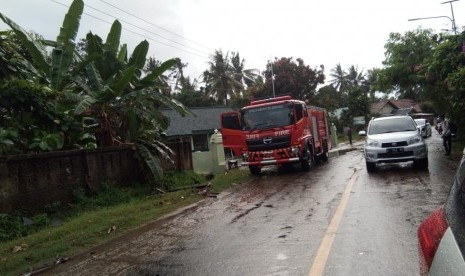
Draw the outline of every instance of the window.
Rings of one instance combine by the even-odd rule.
[[[209,151],[209,145],[208,147],[209,142],[208,135],[206,134],[197,134],[192,136],[193,147],[193,151]]]
[[[299,104],[296,104],[295,106],[296,118],[297,122],[302,119],[303,115],[303,111],[304,109],[303,105]]]
[[[228,129],[238,130],[242,128],[241,127],[238,115],[237,113],[232,113],[228,114],[222,114],[222,124],[223,128]]]

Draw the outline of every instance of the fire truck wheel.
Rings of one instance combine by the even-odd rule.
[[[323,162],[327,162],[329,158],[329,154],[330,153],[326,152],[322,154],[321,157],[321,161]]]
[[[301,167],[303,171],[307,171],[312,167],[315,165],[315,159],[309,147],[308,144],[304,152],[303,157],[301,160]]]
[[[253,175],[259,175],[261,171],[261,168],[255,165],[250,165],[252,166],[249,166],[250,173]]]

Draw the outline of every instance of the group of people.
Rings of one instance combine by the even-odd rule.
[[[437,131],[442,135],[444,150],[445,148],[445,155],[449,156],[451,152],[452,142],[452,133],[450,129],[450,124],[448,119],[443,116],[445,115],[441,115],[439,118],[438,126]]]

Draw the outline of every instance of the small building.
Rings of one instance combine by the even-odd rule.
[[[170,109],[165,109],[161,110],[163,115],[167,117],[169,121],[169,127],[165,132],[167,136],[169,146],[175,153],[173,159],[175,162],[175,169],[180,170],[193,170],[197,172],[204,172],[209,165],[205,163],[211,162],[210,153],[210,140],[215,131],[220,129],[220,114],[224,112],[229,112],[234,111],[229,107],[193,107],[188,109],[196,116],[181,116],[177,111]]]

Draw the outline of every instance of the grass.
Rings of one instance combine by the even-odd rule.
[[[51,264],[59,257],[71,256],[125,234],[129,231],[135,229],[174,211],[179,208],[187,206],[203,199],[194,189],[185,189],[174,192],[143,197],[133,196],[129,199],[123,197],[124,202],[113,206],[101,207],[95,207],[95,200],[90,201],[93,210],[86,209],[84,203],[80,205],[77,213],[66,219],[64,223],[58,226],[50,226],[27,236],[0,244],[0,275],[16,275],[33,271],[45,265]],[[247,181],[250,177],[248,170],[231,170],[227,175],[218,175],[209,181],[212,192],[220,192],[228,188],[233,184]],[[114,231],[108,231],[114,226]]]

